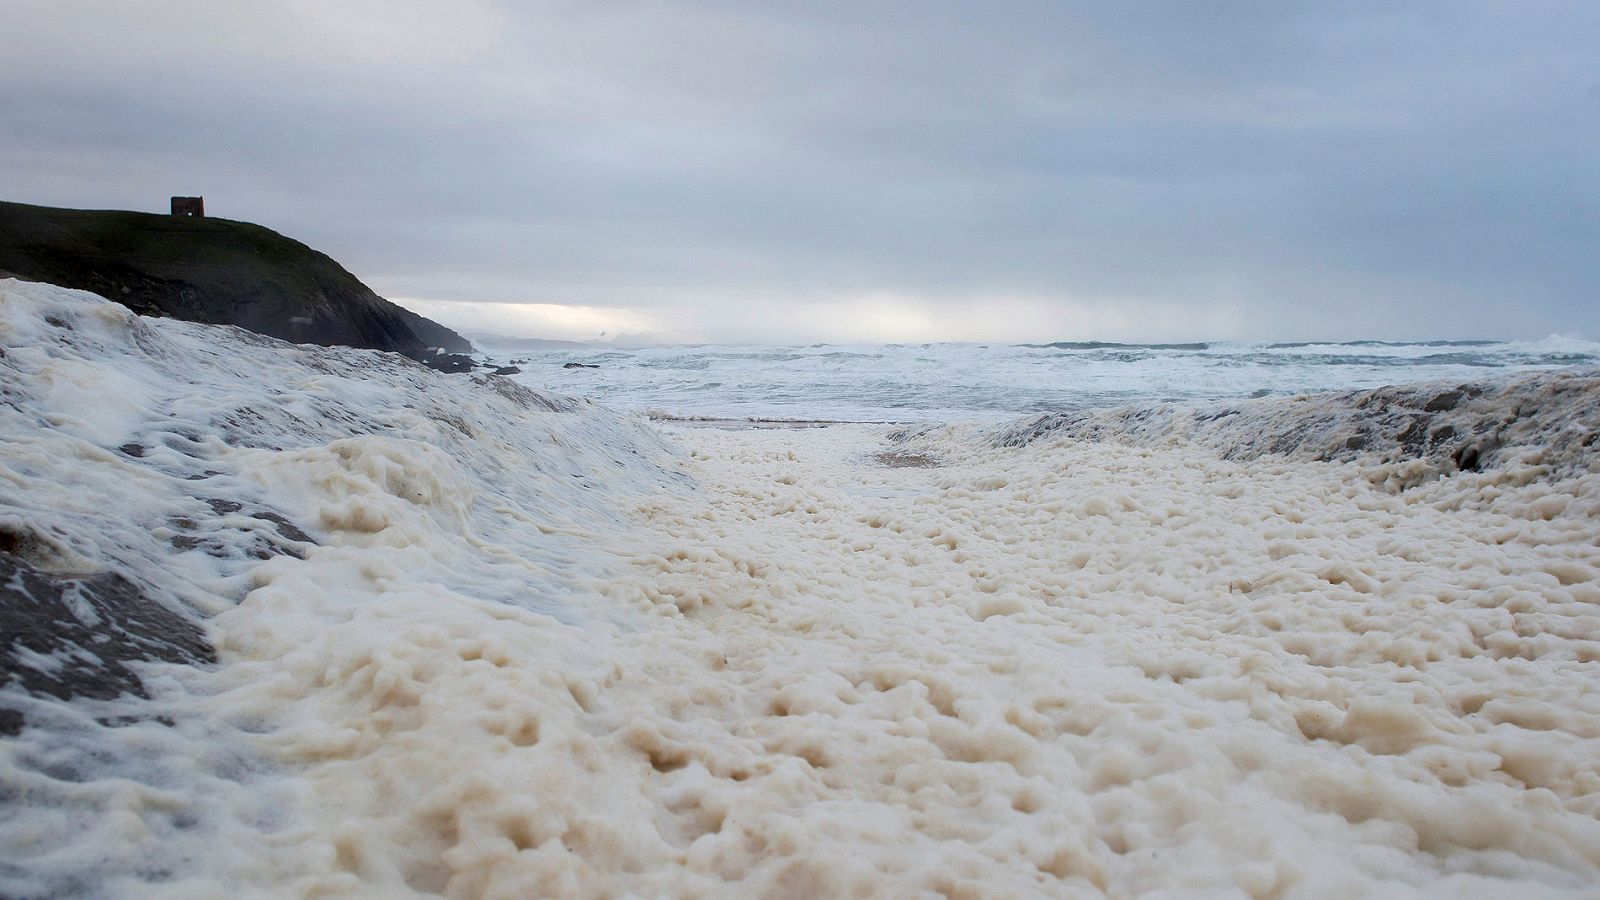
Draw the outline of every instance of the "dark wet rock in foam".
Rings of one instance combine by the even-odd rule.
[[[999,446],[1022,447],[1040,440],[1061,438],[1140,445],[1190,442],[1205,446],[1227,459],[1246,460],[1271,455],[1322,461],[1363,460],[1377,464],[1419,460],[1434,474],[1495,468],[1514,458],[1545,467],[1555,476],[1594,468],[1600,423],[1600,375],[1591,370],[1516,376],[1492,381],[1460,384],[1439,383],[1392,386],[1369,390],[1258,399],[1232,404],[1165,405],[1046,414],[1014,422],[997,430],[991,439]]]
[[[215,654],[196,619],[174,611],[120,572],[108,571],[68,578],[40,571],[15,553],[0,551],[0,632],[7,636],[0,648],[0,685],[64,700],[79,697],[107,700],[126,694],[147,697],[142,681],[129,663],[157,661],[195,665],[214,663]],[[0,693],[0,734],[16,734],[26,722],[24,713],[5,704],[6,693]]]

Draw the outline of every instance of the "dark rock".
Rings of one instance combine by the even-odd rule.
[[[498,367],[491,374],[503,376],[518,374],[523,371],[519,366],[511,365]]]
[[[597,369],[601,366],[594,364],[586,364],[578,362],[568,362],[563,365],[563,369]]]
[[[74,578],[43,573],[18,556],[0,550],[0,630],[7,638],[0,650],[0,684],[17,685],[29,693],[67,699],[78,697],[109,699],[125,694],[147,696],[142,681],[127,664],[152,660],[199,665],[215,662],[215,655],[198,621],[154,600],[123,575],[110,571]],[[0,716],[0,734],[15,734],[24,724],[21,714]],[[40,658],[50,661],[46,666],[33,663]]]
[[[300,528],[281,515],[270,511],[257,511],[251,516],[272,523],[283,537],[291,541],[315,545],[315,541]]]
[[[1415,457],[1420,456],[1425,445],[1429,422],[1429,417],[1418,415],[1411,417],[1403,429],[1396,434],[1396,439],[1406,457]]]
[[[1425,412],[1437,412],[1454,410],[1465,396],[1463,391],[1458,389],[1440,393],[1429,400],[1423,408]]]
[[[421,361],[430,367],[447,374],[457,374],[471,371],[479,366],[470,357],[462,354],[437,354]]]
[[[259,225],[214,218],[179,217],[134,212],[73,210],[0,202],[0,268],[26,279],[91,291],[143,314],[214,324],[226,324],[298,343],[347,346],[392,351],[445,371],[467,371],[452,354],[470,353],[471,344],[449,329],[383,299],[328,256]]]
[[[302,545],[316,546],[316,542],[302,530],[284,517],[271,511],[248,512],[242,520],[220,527],[219,523],[207,522],[205,533],[192,533],[201,530],[202,524],[188,517],[177,517],[169,520],[173,527],[187,533],[175,535],[169,541],[170,545],[181,551],[197,550],[221,559],[235,558],[241,555],[252,559],[265,560],[281,554],[303,559],[305,555]],[[243,505],[230,500],[210,499],[204,502],[220,515],[229,515],[244,510]],[[263,522],[273,525],[271,529],[261,526]]]
[[[1245,461],[1273,454],[1325,461],[1359,460],[1373,465],[1418,460],[1426,464],[1392,474],[1391,487],[1400,490],[1455,471],[1487,471],[1522,457],[1543,467],[1542,478],[1557,479],[1579,472],[1599,471],[1600,370],[1512,375],[1481,383],[1396,385],[1367,390],[1256,399],[1244,404],[1197,404],[1184,415],[1161,415],[1156,407],[1049,413],[1003,426],[989,438],[1000,447],[1019,447],[1047,437],[1154,447],[1184,440],[1210,448],[1225,460]]]

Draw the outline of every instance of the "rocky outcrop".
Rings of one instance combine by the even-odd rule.
[[[994,444],[1016,448],[1041,440],[1062,438],[1143,446],[1190,442],[1211,448],[1225,459],[1246,460],[1272,455],[1323,461],[1361,460],[1380,463],[1422,462],[1416,477],[1496,468],[1514,457],[1558,475],[1595,468],[1600,462],[1600,373],[1590,371],[1543,373],[1472,383],[1422,383],[1365,390],[1198,405],[1165,404],[1146,407],[1053,413],[1017,421],[992,434]]]
[[[177,217],[134,212],[76,210],[0,202],[0,271],[25,279],[91,291],[144,314],[205,323],[235,325],[254,332],[299,343],[346,346],[391,351],[446,371],[467,369],[469,361],[452,355],[471,352],[471,344],[453,331],[383,299],[327,255],[259,225],[216,218]]]

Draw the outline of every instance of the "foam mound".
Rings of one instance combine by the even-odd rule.
[[[671,490],[685,480],[654,431],[575,398],[550,395],[492,377],[445,376],[390,353],[288,344],[236,328],[139,317],[90,293],[0,279],[0,602],[6,640],[0,651],[0,797],[0,895],[14,897],[140,893],[148,887],[221,891],[220,885],[285,885],[320,866],[287,834],[316,807],[310,783],[291,776],[307,759],[282,743],[307,714],[285,695],[288,661],[299,660],[325,678],[371,679],[397,649],[371,619],[397,624],[407,604],[474,611],[454,626],[475,641],[490,639],[500,621],[575,622],[599,629],[629,615],[585,600],[578,585],[616,558],[597,534],[626,529],[627,500],[643,489]]]
[[[6,648],[0,746],[0,893],[9,896],[1255,896],[1592,896],[1600,882],[1600,476],[1587,464],[1491,450],[1481,471],[1406,475],[1425,459],[1245,457],[1168,431],[1142,445],[1052,434],[1014,446],[983,425],[927,429],[892,442],[882,427],[722,431],[650,424],[499,380],[443,376],[383,353],[287,346],[231,329],[146,320],[80,292],[0,282],[0,471],[7,610],[42,610],[60,622]]]

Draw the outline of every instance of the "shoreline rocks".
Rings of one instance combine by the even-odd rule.
[[[1418,477],[1499,467],[1516,457],[1561,473],[1594,467],[1600,456],[1600,370],[1532,373],[1470,383],[1431,382],[1389,386],[1374,389],[1196,405],[1165,404],[1117,409],[1050,413],[1013,422],[990,435],[994,445],[1017,448],[1042,440],[1063,438],[1140,446],[1193,442],[1210,448],[1227,460],[1247,460],[1272,455],[1320,461],[1423,462]]]

